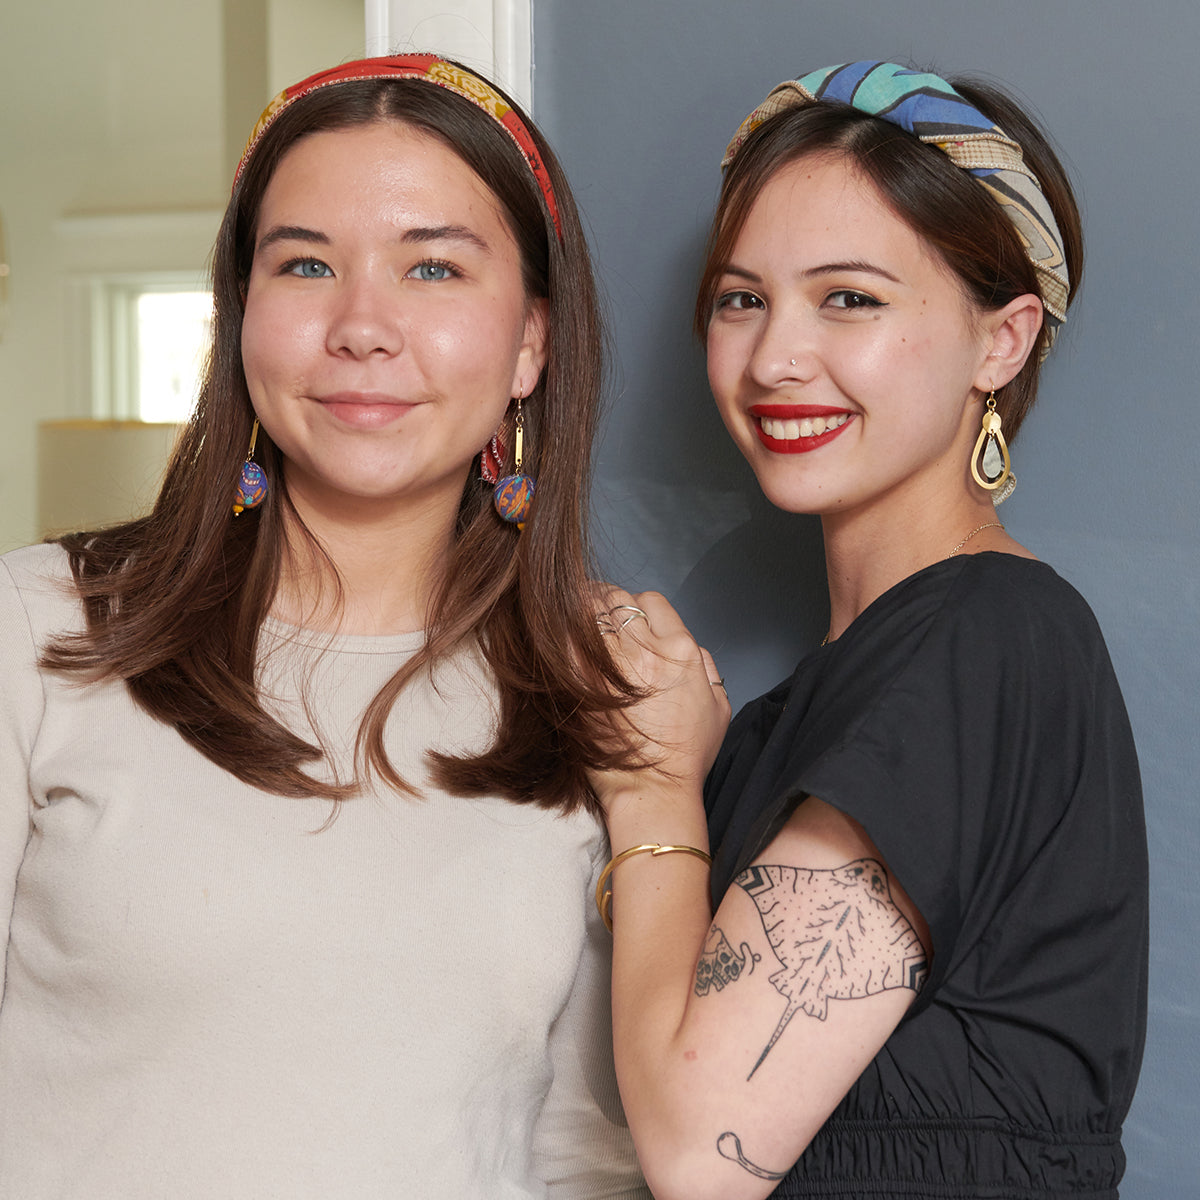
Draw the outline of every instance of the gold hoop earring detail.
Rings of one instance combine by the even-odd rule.
[[[1015,487],[1016,478],[1012,470],[1010,455],[1002,430],[1002,419],[996,411],[994,388],[987,398],[985,411],[982,417],[981,430],[973,450],[970,465],[973,478],[979,486],[994,493],[993,503],[997,505],[1009,496]]]
[[[253,509],[259,507],[267,497],[269,486],[266,474],[258,464],[253,461],[260,424],[256,416],[253,423],[248,451],[241,468],[236,495],[232,507],[234,516],[240,516],[244,509]]]
[[[531,509],[535,490],[535,479],[523,473],[524,425],[522,406],[523,397],[518,396],[514,425],[514,462],[512,474],[499,479],[493,493],[493,504],[500,517],[508,522],[517,524],[519,530],[523,530]]]

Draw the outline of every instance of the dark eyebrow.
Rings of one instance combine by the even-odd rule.
[[[460,241],[470,243],[485,251],[490,252],[490,247],[486,241],[466,226],[458,225],[445,225],[434,227],[415,227],[405,231],[400,240],[405,244],[410,244],[437,241]]]
[[[801,278],[808,279],[830,274],[849,272],[868,274],[885,278],[896,283],[901,282],[897,277],[883,268],[865,261],[850,261],[821,264],[807,269],[800,273]],[[761,277],[755,273],[733,263],[726,265],[721,274],[725,276],[733,276],[751,283],[761,283]]]
[[[491,248],[481,237],[464,225],[446,225],[433,227],[416,227],[406,230],[399,239],[404,244],[418,244],[437,241],[458,241],[470,243],[489,253]],[[284,225],[274,227],[261,238],[256,249],[261,251],[276,243],[283,241],[300,241],[320,245],[329,245],[331,239],[322,232],[298,226]]]
[[[300,241],[323,245],[327,245],[331,242],[328,236],[318,231],[296,226],[285,225],[274,227],[261,238],[258,244],[257,250],[261,251],[278,242],[285,241]]]
[[[735,264],[730,263],[725,265],[719,273],[719,277],[732,276],[745,281],[749,283],[756,284],[761,282],[761,277],[745,268],[740,267]]]
[[[827,263],[808,269],[802,273],[803,277],[810,278],[822,275],[847,272],[862,273],[879,276],[896,283],[901,282],[896,276],[881,267],[862,260]]]

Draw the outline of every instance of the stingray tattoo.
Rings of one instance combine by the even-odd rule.
[[[861,858],[833,870],[811,870],[780,866],[754,866],[741,873],[734,881],[753,899],[780,967],[768,979],[786,1000],[785,1012],[747,1079],[753,1076],[798,1010],[820,1020],[826,1019],[829,999],[855,999],[902,987],[918,992],[928,973],[927,954],[911,924],[892,900],[886,873],[878,861]]]
[[[697,965],[694,991],[697,996],[705,997],[714,987],[718,992],[741,977],[743,973],[753,974],[754,965],[761,961],[761,955],[753,953],[749,945],[745,942],[735,951],[720,928],[714,925],[709,931],[705,946]]]

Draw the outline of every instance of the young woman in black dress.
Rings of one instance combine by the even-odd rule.
[[[1145,1014],[1147,867],[1137,762],[1121,697],[1095,618],[1075,591],[1005,530],[993,505],[1012,483],[1009,442],[1035,399],[1040,367],[1081,278],[1080,220],[1063,170],[1037,127],[1000,92],[876,62],[818,70],[777,88],[732,141],[696,312],[713,391],[727,428],[775,505],[822,517],[830,595],[829,634],[786,682],[738,715],[710,772],[729,712],[717,671],[660,596],[613,594],[601,627],[651,695],[632,715],[655,766],[597,777],[616,861],[604,884],[615,936],[614,1015],[619,1080],[643,1166],[656,1197],[1113,1197],[1124,1166],[1119,1132],[1139,1071]],[[701,861],[712,842],[711,888]]]

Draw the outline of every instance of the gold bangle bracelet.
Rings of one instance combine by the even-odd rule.
[[[695,847],[679,845],[666,845],[654,843],[634,846],[613,857],[601,873],[597,884],[595,898],[597,909],[607,929],[612,933],[613,927],[611,912],[612,891],[604,889],[616,866],[626,859],[639,854],[648,853],[653,857],[673,853],[685,853],[701,859],[707,864],[711,864],[712,860],[711,855]]]

